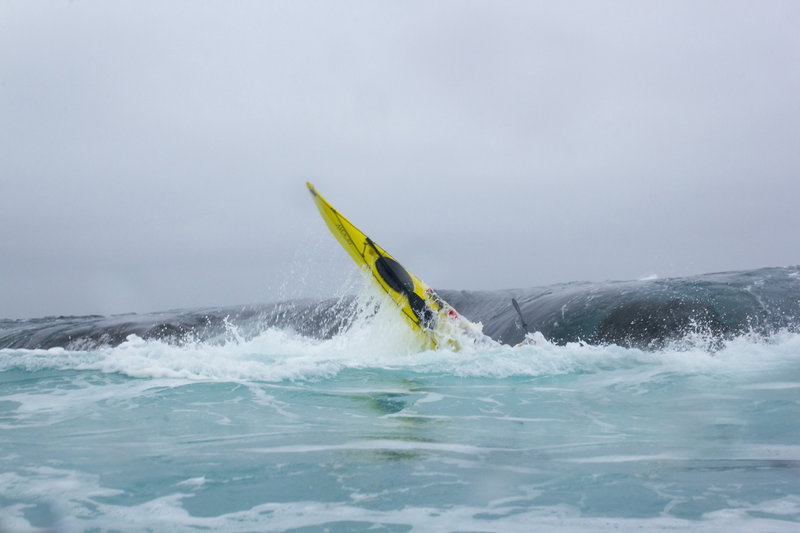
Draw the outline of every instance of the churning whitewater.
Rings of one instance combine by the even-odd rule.
[[[0,322],[0,531],[194,531],[201,529],[232,531],[601,531],[605,530],[796,531],[800,525],[800,273],[797,267],[714,274],[688,278],[607,283],[577,283],[514,291],[440,291],[444,298],[469,319],[482,324],[486,339],[454,350],[421,351],[396,310],[370,291],[331,300],[282,302],[268,305],[108,317],[55,317]],[[512,296],[520,303],[522,321],[510,303]]]

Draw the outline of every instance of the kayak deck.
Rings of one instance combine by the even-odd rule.
[[[412,329],[417,333],[426,347],[433,348],[444,347],[459,348],[458,331],[467,332],[480,331],[480,326],[472,323],[462,317],[431,288],[403,267],[398,261],[355,226],[326,200],[314,187],[310,182],[306,184],[319,211],[330,231],[359,267],[367,271],[371,278],[395,303]]]

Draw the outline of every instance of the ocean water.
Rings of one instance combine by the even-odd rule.
[[[561,286],[517,292],[528,322],[538,329],[521,348],[495,342],[515,335],[514,313],[501,306],[510,293],[448,293],[449,300],[471,318],[481,321],[494,339],[459,352],[420,350],[393,309],[362,295],[332,303],[298,301],[251,312],[194,310],[133,317],[58,317],[0,322],[0,478],[0,531],[475,531],[800,531],[800,334],[795,327],[798,283],[796,267],[673,280]],[[678,333],[635,322],[618,343],[597,340],[621,312],[644,301],[665,304],[649,316],[660,324],[675,318],[675,298],[699,309]],[[331,309],[347,310],[347,319],[330,324]],[[717,318],[699,324],[711,308]]]

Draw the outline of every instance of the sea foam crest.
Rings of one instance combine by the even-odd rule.
[[[27,350],[21,349],[0,349],[0,371],[15,370],[34,372],[47,369],[103,372],[137,378],[160,378],[181,380],[260,381],[271,382],[326,379],[335,376],[344,369],[368,369],[445,374],[460,377],[503,378],[513,376],[533,377],[637,368],[654,373],[734,372],[797,360],[800,356],[800,334],[782,331],[767,338],[755,335],[742,336],[726,341],[710,352],[701,341],[649,351],[612,345],[600,346],[576,342],[556,346],[539,333],[529,334],[521,345],[515,347],[499,344],[487,338],[477,343],[474,335],[461,339],[459,351],[444,349],[423,351],[419,337],[410,330],[391,300],[367,284],[363,284],[343,329],[328,339],[310,338],[287,328],[268,327],[256,336],[241,335],[235,323],[226,320],[224,338],[211,341],[192,340],[179,344],[156,340],[146,340],[132,334],[116,348],[107,346],[87,351],[60,348]]]
[[[346,369],[372,369],[430,374],[443,374],[466,378],[532,377],[636,369],[643,376],[664,373],[691,374],[701,373],[722,374],[758,371],[785,364],[796,364],[800,358],[800,335],[789,333],[779,334],[767,340],[740,338],[729,341],[717,352],[677,350],[647,351],[616,346],[597,346],[574,342],[561,346],[544,341],[519,347],[497,346],[488,349],[469,347],[457,352],[449,350],[412,351],[415,339],[405,337],[404,324],[394,324],[379,312],[372,327],[359,327],[326,340],[311,339],[286,330],[269,329],[251,340],[230,340],[222,344],[196,344],[174,345],[154,340],[144,340],[132,334],[122,345],[90,351],[69,351],[59,348],[44,350],[0,350],[0,371],[17,370],[32,372],[47,370],[97,371],[137,378],[158,378],[175,380],[246,381],[270,382],[330,379]]]

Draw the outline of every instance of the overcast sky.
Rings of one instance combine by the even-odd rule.
[[[1,0],[0,5],[0,319],[62,314],[141,312],[184,307],[244,304],[335,292],[353,275],[350,261],[323,225],[303,183],[308,180],[352,221],[432,287],[454,289],[520,288],[569,281],[667,277],[800,263],[800,1],[464,2],[138,2]]]

